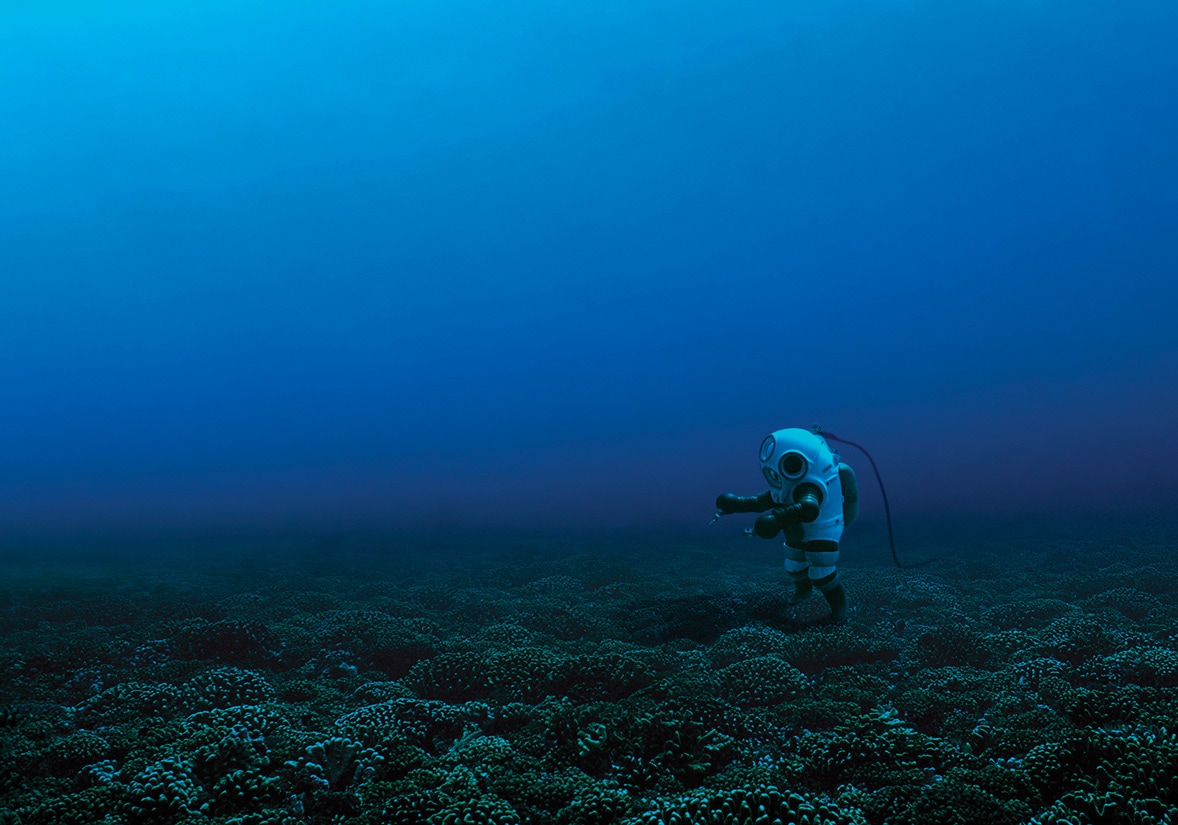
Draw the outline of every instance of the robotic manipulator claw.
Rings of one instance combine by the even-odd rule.
[[[707,526],[712,526],[722,517],[727,514],[720,510],[717,510],[711,520],[709,521]],[[757,535],[753,527],[747,527],[742,530],[742,535],[749,538],[754,537]]]

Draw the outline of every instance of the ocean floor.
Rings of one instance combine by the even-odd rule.
[[[694,532],[434,534],[171,538],[55,543],[10,542],[0,563],[0,825],[399,823],[644,823],[853,823],[923,825],[1046,823],[1167,823],[1178,819],[1178,530],[1075,523],[921,524],[896,537],[903,561],[940,560],[912,571],[892,566],[882,525],[868,525],[844,543],[842,573],[851,608],[846,626],[829,626],[822,596],[791,608],[778,544],[742,538],[732,524]]]

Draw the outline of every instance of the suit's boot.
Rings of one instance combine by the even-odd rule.
[[[793,594],[788,599],[788,603],[792,605],[798,604],[807,599],[813,594],[813,584],[809,578],[807,570],[801,570],[799,574],[789,573],[791,579],[793,580],[794,590]]]
[[[846,623],[847,603],[845,591],[841,581],[832,588],[822,590],[823,594],[831,608],[831,615],[830,619],[831,623],[840,625]]]

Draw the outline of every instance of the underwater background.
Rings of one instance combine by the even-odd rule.
[[[1178,6],[1172,2],[850,0],[782,2],[131,2],[0,5],[0,825],[131,825],[804,823],[812,825],[1169,823],[1178,820],[1178,73]],[[848,621],[833,625],[822,597],[791,605],[781,543],[742,536],[754,516],[733,514],[709,526],[719,494],[764,492],[756,450],[769,431],[816,424],[869,450],[834,444],[859,475],[860,517],[839,544]]]

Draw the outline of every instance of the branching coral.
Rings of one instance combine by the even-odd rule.
[[[626,825],[760,825],[760,823],[787,822],[802,825],[853,825],[855,818],[851,813],[843,811],[832,803],[824,803],[814,798],[795,793],[784,792],[780,788],[760,786],[721,791],[701,791],[668,800],[640,815],[625,821]]]
[[[781,659],[771,656],[762,656],[743,660],[721,670],[722,695],[725,700],[742,707],[753,707],[773,705],[796,696],[808,687],[808,680],[799,670]]]
[[[188,760],[177,758],[168,758],[147,766],[134,777],[128,786],[123,812],[131,825],[167,825],[199,810],[200,789],[192,770],[192,765]]]

